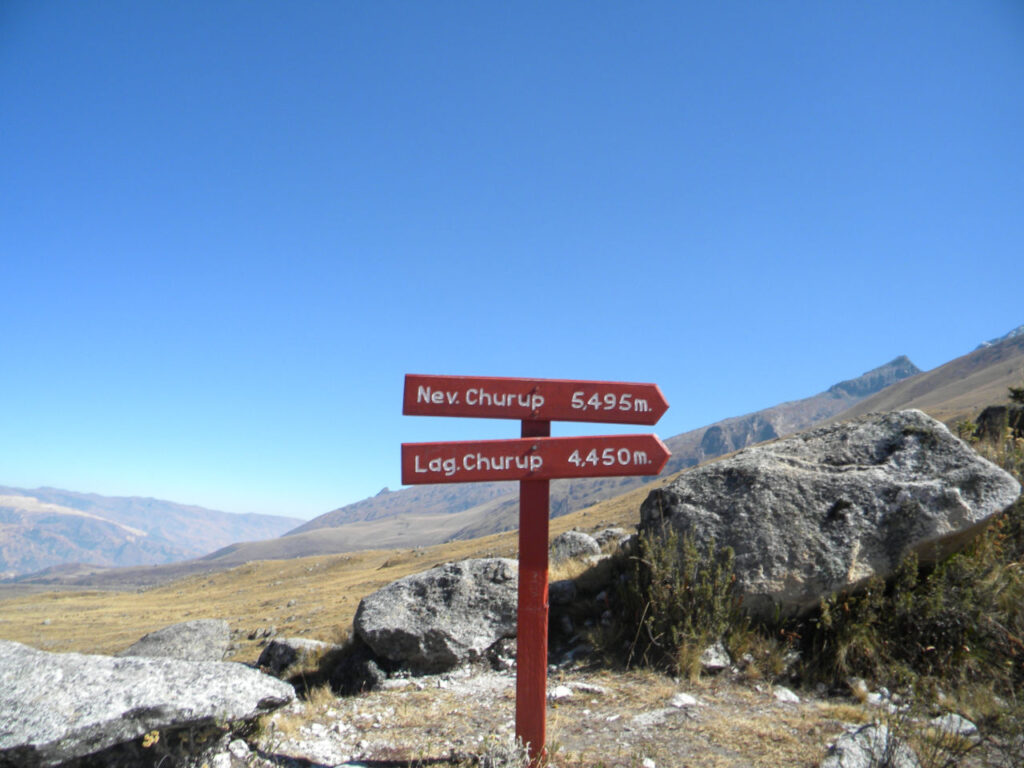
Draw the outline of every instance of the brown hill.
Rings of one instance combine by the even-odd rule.
[[[842,418],[850,418],[872,412],[880,412],[908,408],[917,408],[948,424],[964,419],[974,419],[985,406],[1009,402],[1008,387],[1021,385],[1024,380],[1024,336],[1014,331],[999,340],[987,343],[974,351],[936,368],[904,380],[860,402],[842,414]]]
[[[107,497],[48,488],[29,490],[0,486],[0,579],[73,563],[82,563],[106,567],[134,566],[169,563],[193,558],[235,541],[272,538],[279,535],[297,522],[294,518],[250,514],[239,515],[148,498],[130,497]]]

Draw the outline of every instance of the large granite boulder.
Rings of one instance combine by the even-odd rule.
[[[437,672],[483,658],[490,647],[504,638],[515,636],[518,568],[516,561],[503,558],[488,558],[451,563],[400,579],[361,600],[354,621],[355,632],[378,656],[416,672]]]
[[[770,444],[748,448],[730,457],[692,470],[650,494],[641,507],[641,531],[657,533],[672,529],[693,538],[703,550],[710,542],[735,549],[737,582],[747,610],[756,615],[771,616],[778,605],[786,613],[798,613],[815,606],[822,595],[855,587],[874,575],[889,576],[906,554],[914,550],[925,563],[957,550],[978,533],[991,516],[1008,508],[1020,494],[1020,486],[1012,476],[982,458],[939,423],[916,409],[870,416],[805,432]]]
[[[217,619],[201,619],[171,625],[147,634],[128,648],[118,654],[120,656],[137,656],[159,658],[172,658],[193,661],[222,661],[231,642],[228,621]]]
[[[290,685],[239,664],[220,662],[194,662],[166,659],[46,653],[12,641],[0,641],[0,765],[28,768],[57,765],[156,733],[162,738],[179,730],[249,720],[291,702],[296,697]]]

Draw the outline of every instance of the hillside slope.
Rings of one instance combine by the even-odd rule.
[[[1024,383],[1024,336],[1016,329],[1002,338],[984,344],[972,352],[931,370],[900,382],[860,402],[841,415],[843,419],[871,413],[907,408],[917,408],[948,424],[964,418],[973,419],[986,405],[1008,403],[1008,388]]]
[[[108,567],[160,564],[194,558],[235,541],[273,538],[296,524],[295,518],[250,514],[234,514],[149,498],[129,497],[108,497],[49,488],[30,490],[0,486],[0,579],[74,563],[85,563]]]

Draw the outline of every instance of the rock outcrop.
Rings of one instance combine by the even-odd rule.
[[[489,558],[452,563],[401,579],[364,598],[360,603],[353,623],[356,634],[379,656],[416,672],[437,672],[483,658],[489,648],[502,639],[515,636],[518,568],[516,561],[502,558]]]
[[[271,641],[265,646],[257,661],[257,666],[275,676],[281,676],[297,666],[302,665],[333,650],[337,650],[341,647],[324,642],[305,638],[279,638]]]
[[[872,768],[876,766],[889,766],[893,768],[920,768],[921,764],[912,750],[903,742],[896,738],[885,725],[868,724],[853,732],[842,735],[831,748],[829,753],[819,768]]]
[[[566,560],[582,558],[591,555],[601,555],[601,546],[593,536],[580,531],[570,530],[556,536],[550,544],[550,563],[556,564]]]
[[[172,658],[191,661],[223,661],[230,642],[230,632],[228,622],[220,619],[201,619],[171,625],[147,634],[128,648],[118,654],[120,656],[134,656],[158,658]]]
[[[56,765],[141,738],[156,731],[163,738],[176,731],[249,720],[291,702],[296,697],[290,685],[239,664],[220,662],[194,662],[166,659],[46,653],[12,641],[0,641],[0,766],[32,768]]]
[[[851,422],[820,428],[768,444],[748,448],[726,459],[694,469],[648,496],[641,508],[641,531],[660,533],[671,528],[694,539],[702,549],[710,543],[734,548],[737,580],[747,611],[770,616],[778,605],[786,614],[810,609],[824,595],[861,584],[870,577],[890,575],[905,555],[913,550],[926,562],[956,551],[981,530],[990,516],[1007,508],[1020,495],[1020,486],[1012,476],[980,457],[935,420],[916,410],[863,417]]]

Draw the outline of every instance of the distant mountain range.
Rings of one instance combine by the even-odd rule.
[[[851,418],[871,412],[882,412],[905,408],[917,408],[950,425],[962,419],[974,419],[986,405],[1008,403],[1008,387],[1024,384],[1024,329],[1024,325],[1003,337],[981,345],[976,350],[929,371],[899,382],[858,403],[839,418]]]
[[[393,547],[432,544],[450,540],[472,538],[515,528],[518,523],[518,487],[516,483],[482,483],[461,485],[419,486],[382,494],[324,514],[287,533],[280,543],[294,536],[309,541],[311,546],[343,546],[342,551],[382,546],[381,540]],[[746,446],[804,429],[829,419],[888,386],[921,372],[907,357],[901,356],[856,378],[839,383],[816,395],[717,423],[664,440],[673,454],[662,474],[667,475]],[[551,484],[551,515],[561,516],[651,482],[649,476],[555,481]],[[383,524],[386,519],[394,519],[391,525]],[[288,548],[299,546],[296,539]]]
[[[196,557],[236,541],[273,538],[294,527],[298,520],[293,518],[252,514],[233,514],[149,498],[127,497],[108,497],[49,488],[25,489],[0,486],[0,579],[54,567],[65,568],[71,563],[110,567],[164,564]]]
[[[553,482],[551,496],[552,516],[561,515],[619,495],[728,452],[830,421],[839,421],[869,412],[917,407],[948,423],[975,415],[988,404],[1007,402],[1008,386],[1020,386],[1024,379],[1024,332],[1019,329],[982,345],[978,349],[924,374],[903,355],[854,379],[843,381],[816,395],[725,420],[665,440],[673,454],[662,478],[612,478]],[[237,535],[223,531],[222,548],[192,560],[153,567],[120,569],[86,568],[56,569],[24,579],[24,583],[117,586],[160,582],[199,571],[220,570],[254,560],[279,559],[371,549],[408,548],[470,538],[515,528],[518,521],[517,483],[484,483],[463,485],[419,486],[381,493],[294,527],[278,538]],[[95,510],[66,503],[73,498],[102,498],[57,491],[44,498],[42,493],[0,488],[0,494],[38,494],[37,501],[71,506],[83,513]],[[172,522],[168,531],[147,541],[180,544],[180,528]],[[96,513],[111,523],[143,528],[138,520]],[[203,523],[194,523],[205,544],[217,545]],[[0,537],[3,541],[4,513],[0,510]],[[122,500],[161,504],[152,500]],[[135,534],[122,529],[125,539]]]

